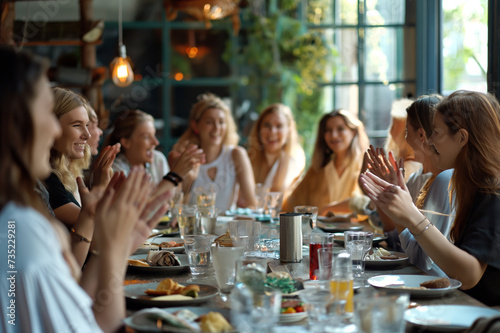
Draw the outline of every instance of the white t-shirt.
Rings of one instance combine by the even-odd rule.
[[[213,161],[209,163],[201,165],[198,176],[193,183],[190,190],[189,199],[189,204],[196,204],[196,195],[193,191],[199,187],[205,187],[210,184],[215,184],[216,200],[215,206],[223,212],[232,209],[236,202],[239,187],[236,181],[236,170],[232,156],[232,152],[235,146],[224,146],[218,157]],[[215,178],[213,181],[208,174],[208,171],[215,168],[216,170]]]
[[[150,174],[152,183],[156,184],[160,183],[164,175],[166,175],[170,170],[165,155],[159,151],[155,150],[153,152],[153,163],[146,165],[146,171]],[[118,172],[122,170],[127,177],[131,169],[131,166],[124,154],[120,154],[116,157],[112,167],[113,171]]]
[[[3,275],[0,281],[0,303],[2,315],[0,319],[0,332],[15,333],[59,332],[63,333],[78,332],[86,332],[90,333],[101,332],[92,311],[92,300],[73,278],[63,257],[59,240],[50,222],[35,210],[9,202],[0,213],[0,270]],[[8,257],[10,252],[16,257]],[[14,277],[10,281],[7,277]]]

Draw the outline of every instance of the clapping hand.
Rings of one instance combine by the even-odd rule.
[[[365,154],[365,160],[368,165],[368,170],[373,174],[391,184],[396,185],[398,184],[398,177],[396,171],[403,167],[403,159],[400,160],[399,165],[395,160],[393,153],[389,151],[389,160],[386,156],[385,151],[381,148],[375,149],[371,144],[370,147]]]
[[[198,145],[190,144],[186,141],[175,145],[175,149],[174,149],[169,153],[168,158],[169,163],[172,171],[178,174],[184,178],[201,164],[205,163],[205,155],[202,149],[198,148]],[[197,169],[195,172],[197,173]]]
[[[365,192],[375,205],[380,209],[394,221],[407,227],[404,222],[410,211],[414,210],[418,211],[412,200],[405,183],[404,178],[400,169],[396,169],[397,184],[392,184],[378,177],[370,171],[360,175],[360,181]]]
[[[116,156],[120,151],[121,143],[117,143],[116,145],[110,146],[105,147],[100,153],[96,159],[92,169],[92,187],[97,186],[101,186],[106,187],[111,179],[113,174],[112,166]]]
[[[97,205],[95,217],[96,221],[94,237],[95,248],[100,251],[101,250],[124,251],[121,253],[128,253],[130,249],[131,245],[130,237],[142,215],[147,203],[150,186],[149,187],[150,178],[142,167],[133,167],[127,179],[120,173],[112,178],[102,198]]]

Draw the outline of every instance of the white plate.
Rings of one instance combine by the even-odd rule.
[[[303,311],[305,312],[289,313],[284,313],[280,314],[279,318],[279,322],[282,323],[287,323],[296,322],[301,320],[307,317],[307,312]]]
[[[125,325],[131,328],[140,333],[141,332],[186,332],[186,330],[182,330],[178,331],[169,329],[162,330],[157,327],[157,322],[151,319],[147,319],[146,313],[142,314],[125,318],[124,321]],[[218,312],[222,314],[229,323],[230,321],[230,311],[227,309],[218,308],[198,307],[178,307],[174,308],[156,309],[151,311],[154,315],[154,311],[165,311],[171,313],[181,310],[186,309],[191,311],[199,316],[206,314],[210,312]]]
[[[370,268],[376,268],[378,269],[384,267],[390,268],[397,267],[397,266],[405,264],[408,260],[408,256],[404,253],[392,251],[390,251],[392,256],[393,255],[400,257],[397,259],[388,259],[368,260],[364,260],[365,264],[365,267]]]
[[[151,250],[158,250],[158,245],[162,243],[163,242],[167,242],[174,241],[178,243],[183,243],[183,242],[182,238],[166,237],[154,237],[149,239],[137,249],[134,253],[135,254],[146,254]],[[176,247],[171,247],[163,248],[164,250],[168,250],[174,253],[184,253],[184,245]]]
[[[470,306],[462,305],[432,305],[430,306],[421,306],[416,308],[410,309],[405,312],[405,320],[413,324],[442,332],[460,332],[469,327],[470,327],[475,320],[481,317],[490,317],[500,315],[500,311],[485,307]]]
[[[186,254],[176,254],[181,263],[181,266],[149,266],[151,267],[140,266],[128,265],[127,272],[133,274],[156,274],[165,275],[167,274],[172,275],[176,275],[189,272],[189,268],[188,259]],[[147,254],[141,254],[137,255],[132,255],[128,258],[133,259],[141,259],[145,260],[147,258]]]
[[[369,284],[377,288],[389,291],[398,290],[396,291],[406,292],[415,297],[428,298],[440,297],[459,288],[461,286],[461,282],[453,279],[449,279],[452,286],[446,288],[428,289],[410,289],[404,288],[401,286],[410,287],[419,287],[422,282],[439,278],[435,276],[419,275],[380,275],[369,278],[367,281]]]
[[[196,284],[200,286],[199,297],[197,298],[178,300],[155,300],[154,298],[159,296],[150,296],[144,292],[148,289],[156,289],[159,282],[135,284],[124,286],[124,294],[129,305],[141,307],[160,307],[183,306],[201,303],[205,302],[214,297],[219,293],[219,288],[211,285]]]

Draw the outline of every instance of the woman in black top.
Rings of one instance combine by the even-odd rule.
[[[455,198],[456,217],[450,235],[450,243],[413,204],[399,171],[399,186],[394,186],[380,179],[369,172],[361,176],[361,181],[367,193],[377,206],[398,223],[409,229],[424,250],[449,277],[461,281],[463,290],[487,305],[500,305],[500,237],[500,105],[493,96],[477,92],[457,91],[437,105],[433,121],[433,133],[429,141],[433,148],[439,169],[455,169],[451,182],[451,190]]]

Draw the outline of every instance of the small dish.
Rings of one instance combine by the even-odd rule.
[[[229,309],[201,307],[175,307],[177,308],[152,309],[142,310],[142,312],[138,312],[130,317],[125,318],[124,323],[126,326],[131,328],[140,333],[145,332],[184,332],[192,332],[185,329],[177,329],[170,327],[158,328],[158,324],[157,321],[150,319],[159,311],[163,311],[171,313],[186,309],[194,313],[199,316],[204,315],[210,312],[218,312],[222,314],[229,323],[230,321],[230,313]],[[234,333],[237,331],[231,331],[230,333]]]
[[[133,274],[146,274],[173,275],[177,275],[189,272],[190,270],[189,268],[187,255],[177,255],[181,263],[181,266],[142,266],[128,265],[127,272]],[[148,254],[140,254],[138,255],[133,255],[129,256],[129,259],[142,260],[146,260]]]
[[[305,319],[307,316],[307,312],[303,311],[305,312],[287,313],[281,313],[279,317],[279,322],[282,323],[290,323],[299,321]]]
[[[408,260],[408,256],[404,253],[392,251],[390,251],[391,255],[397,256],[399,258],[395,259],[388,259],[364,260],[366,268],[370,268],[379,269],[384,267],[389,268],[397,267],[397,266],[405,264]]]

